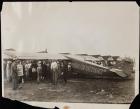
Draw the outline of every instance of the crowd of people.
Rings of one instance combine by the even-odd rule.
[[[67,82],[68,76],[72,69],[71,63],[65,60],[58,61],[58,60],[39,60],[40,61],[34,60],[35,61],[27,60],[22,61],[24,60],[13,59],[12,61],[4,61],[4,76],[7,82],[12,82],[12,86],[13,90],[15,90],[21,87],[19,87],[22,82],[22,84],[26,81],[37,81],[35,82],[40,83],[42,81],[49,80],[47,81],[53,82],[51,83],[55,85],[57,84],[59,79],[63,80],[66,84]]]

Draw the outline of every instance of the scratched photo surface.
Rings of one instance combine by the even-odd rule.
[[[138,82],[139,60],[139,8],[135,2],[4,2],[1,15],[2,49],[2,62],[3,70],[2,68],[3,84],[3,97],[26,102],[27,101],[65,103],[85,103],[126,104],[130,104],[133,100],[138,92]]]

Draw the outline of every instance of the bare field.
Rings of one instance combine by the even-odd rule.
[[[5,97],[22,101],[37,101],[56,102],[71,102],[94,103],[131,103],[133,100],[135,96],[134,95],[134,80],[123,80],[105,79],[82,79],[78,78],[74,79],[69,79],[67,84],[64,84],[63,80],[58,82],[57,86],[51,85],[53,84],[48,81],[43,81],[39,84],[35,81],[29,81],[22,84],[22,88],[15,91],[13,90],[12,89],[11,83],[9,83],[5,82],[4,86],[4,93]]]

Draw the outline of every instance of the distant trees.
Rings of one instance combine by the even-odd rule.
[[[127,62],[135,64],[134,63],[134,59],[133,59],[130,57],[124,57],[123,61],[127,61]]]

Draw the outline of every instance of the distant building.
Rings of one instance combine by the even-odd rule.
[[[47,49],[43,50],[45,51],[40,51],[36,53],[48,53]]]
[[[133,63],[135,61],[133,59],[129,57],[125,57],[123,60],[127,62]]]
[[[84,56],[88,56],[88,54],[77,54],[75,55]]]
[[[61,54],[66,55],[70,55],[70,53],[58,53]]]
[[[16,51],[15,49],[11,48],[3,50],[3,57],[6,59],[10,59],[16,57],[15,55]]]
[[[97,58],[101,56],[102,55],[89,55],[96,58]]]
[[[74,54],[77,55],[79,57],[84,58],[82,59],[86,60],[86,56],[88,56],[88,54]]]
[[[3,53],[8,55],[15,54],[16,50],[12,48],[7,49],[3,50]]]
[[[3,50],[5,51],[17,51],[15,49],[11,48],[7,49]]]
[[[41,52],[36,52],[39,53],[48,53],[44,51],[39,51]]]
[[[48,53],[47,47],[44,52],[47,53]]]

